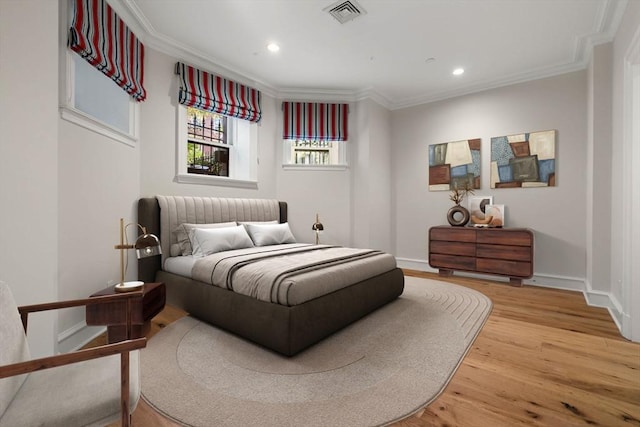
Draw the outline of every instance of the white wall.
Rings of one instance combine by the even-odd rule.
[[[357,109],[353,122],[358,131],[358,136],[354,143],[354,152],[352,181],[353,191],[351,200],[353,208],[352,225],[353,233],[352,246],[370,248],[393,252],[391,218],[391,183],[392,177],[390,112],[371,100],[364,100],[357,103]]]
[[[519,84],[392,112],[395,183],[396,255],[407,265],[427,269],[428,229],[432,226],[446,224],[446,212],[452,205],[448,192],[428,192],[428,146],[432,144],[474,138],[482,138],[482,164],[481,189],[476,191],[475,195],[493,195],[495,204],[505,204],[507,227],[528,227],[535,231],[535,280],[556,281],[564,287],[584,288],[586,250],[585,231],[586,224],[585,203],[587,121],[586,70],[545,79]],[[557,130],[556,149],[556,188],[489,189],[490,137],[551,129]]]
[[[120,281],[120,263],[119,252],[113,248],[119,241],[119,229],[120,217],[128,224],[136,222],[135,202],[139,194],[139,140],[133,147],[78,125],[58,118],[58,197],[59,209],[58,236],[59,258],[58,262],[59,300],[82,298]],[[80,308],[59,311],[57,337],[60,351],[65,352],[78,347],[105,327],[85,328],[85,310]],[[59,4],[61,15],[58,42],[60,66],[58,74],[62,95],[66,94],[67,16],[67,1],[61,0]],[[134,251],[127,251],[126,280],[134,280],[138,274]],[[133,239],[137,234],[135,227],[128,227],[127,232],[128,239]],[[95,77],[113,85],[107,77],[98,73]],[[126,108],[120,114],[128,115],[130,111]]]
[[[350,224],[351,212],[350,200],[352,193],[350,178],[353,171],[352,164],[354,145],[357,140],[357,132],[354,128],[353,121],[357,107],[350,103],[349,108],[349,140],[346,147],[348,160],[350,167],[346,169],[307,169],[293,168],[283,169],[282,164],[283,155],[282,132],[283,113],[281,106],[283,101],[298,101],[290,99],[278,99],[275,108],[276,129],[275,134],[275,158],[272,166],[276,172],[277,199],[288,202],[289,216],[289,222],[293,233],[299,242],[315,243],[315,232],[311,230],[317,213],[325,229],[320,235],[320,243],[348,246],[351,241],[351,228]],[[313,99],[299,101],[314,102]]]
[[[637,276],[628,275],[629,271],[637,271],[638,251],[631,253],[627,250],[637,246],[637,236],[632,234],[640,220],[640,213],[636,207],[633,211],[629,206],[628,201],[638,194],[638,181],[631,182],[640,167],[635,157],[631,163],[632,144],[637,148],[638,140],[630,141],[631,132],[627,133],[633,123],[640,123],[640,114],[637,109],[633,111],[634,117],[626,116],[625,102],[629,102],[632,90],[630,83],[625,77],[625,69],[631,61],[629,48],[635,43],[637,49],[640,26],[640,2],[630,1],[613,43],[612,62],[613,66],[612,131],[611,143],[612,157],[611,199],[611,280],[612,292],[619,305],[616,315],[618,320],[623,326],[623,333],[629,337],[634,329],[634,340],[640,340],[640,283]],[[636,67],[640,66],[636,52],[634,62]]]
[[[8,283],[18,305],[54,301],[58,294],[58,129],[57,125],[58,69],[58,3],[54,1],[24,1],[0,1],[0,201],[0,280]],[[54,313],[30,315],[28,335],[33,356],[51,355],[55,351],[56,319]]]
[[[258,126],[258,148],[259,152],[258,189],[247,189],[217,186],[178,183],[174,180],[176,173],[177,104],[178,84],[174,72],[176,59],[154,50],[146,48],[145,84],[148,94],[147,100],[141,104],[141,164],[140,191],[143,198],[158,195],[176,195],[259,198],[275,198],[276,194],[274,165],[276,153],[275,140],[275,125],[276,121],[275,100],[263,93],[262,98],[263,118]]]
[[[587,289],[598,291],[607,291],[611,290],[610,277],[610,256],[611,250],[609,225],[611,221],[611,129],[612,118],[611,113],[612,103],[612,43],[595,46],[588,70],[588,117],[587,160],[586,167],[588,171],[586,184],[586,208],[587,220],[586,229],[587,251],[587,269],[586,273]]]
[[[311,228],[317,212],[324,227],[320,237],[321,243],[379,249],[393,252],[391,218],[391,173],[390,112],[369,99],[349,104],[349,139],[346,143],[347,156],[349,165],[347,169],[319,170],[282,169],[279,163],[275,163],[278,170],[277,190],[278,198],[289,202],[290,222],[294,233],[299,241],[314,242],[315,235]],[[281,129],[278,125],[278,149],[277,162],[282,158]],[[282,122],[282,114],[278,105],[277,123]]]
[[[119,241],[119,219],[124,218],[125,224],[137,222],[135,202],[139,194],[139,148],[126,145],[64,120],[60,119],[59,160],[59,199],[60,217],[58,233],[60,251],[59,260],[59,299],[83,298],[120,280],[120,264],[119,251],[113,248]],[[75,329],[83,324],[84,309],[61,311],[59,331],[63,336],[74,333]],[[137,273],[137,265],[134,251],[127,251],[128,264],[126,280],[135,280]],[[128,239],[134,239],[137,234],[136,227],[128,227],[127,232]]]

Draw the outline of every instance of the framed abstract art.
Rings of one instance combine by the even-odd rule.
[[[505,205],[487,205],[485,215],[491,219],[488,223],[488,227],[503,227],[505,224]]]
[[[490,176],[491,188],[514,188],[551,187],[556,185],[556,130],[551,130],[518,134],[491,138],[491,163]]]
[[[481,138],[449,142],[429,145],[429,191],[449,191],[456,188],[463,188],[480,189],[480,159]]]
[[[468,208],[470,215],[470,221],[471,225],[481,224],[485,224],[486,215],[486,206],[493,204],[493,196],[470,196],[468,199]]]

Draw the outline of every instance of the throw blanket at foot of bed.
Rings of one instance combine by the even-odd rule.
[[[194,279],[268,302],[289,306],[297,305],[344,288],[365,279],[379,275],[396,267],[395,258],[389,254],[374,250],[349,248],[323,245],[295,244],[285,244],[228,251],[209,255],[196,261],[191,274]]]

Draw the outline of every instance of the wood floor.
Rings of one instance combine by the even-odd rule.
[[[581,293],[527,286],[513,287],[503,282],[456,277],[442,278],[430,273],[405,270],[406,275],[443,280],[481,291],[493,301],[493,312],[451,381],[438,399],[416,414],[394,425],[403,427],[432,426],[490,427],[527,425],[536,426],[640,426],[640,344],[632,343],[622,338],[606,310],[587,306]],[[133,418],[133,425],[139,427],[161,427],[178,425],[164,418],[141,400]],[[182,311],[168,307],[153,320],[149,339],[163,327],[185,315]]]

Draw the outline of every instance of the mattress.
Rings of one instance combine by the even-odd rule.
[[[183,277],[192,278],[192,269],[196,259],[193,255],[187,255],[189,256],[184,256],[168,257],[165,261],[163,266],[163,270]]]
[[[219,252],[203,257],[188,256],[168,258],[165,262],[165,270],[260,300],[287,306],[294,306],[328,294],[396,268],[395,258],[389,254],[374,250],[348,248],[337,246],[304,244],[297,243],[256,247]]]

